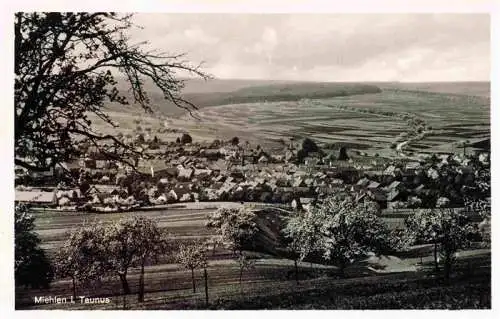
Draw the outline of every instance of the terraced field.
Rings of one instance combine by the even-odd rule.
[[[312,100],[224,105],[204,108],[196,113],[198,120],[188,115],[171,120],[171,126],[185,129],[199,137],[230,136],[237,135],[255,141],[275,140],[284,138],[309,136],[323,142],[345,143],[356,149],[361,149],[391,155],[390,144],[401,133],[407,131],[407,123],[396,116],[384,115],[383,112],[402,113],[411,113],[424,120],[428,126],[432,127],[433,133],[411,146],[409,150],[429,152],[457,150],[456,142],[467,140],[473,141],[488,138],[490,133],[489,107],[489,98],[485,97],[438,93],[400,91],[387,89],[381,93],[357,95],[317,100]],[[348,106],[349,110],[340,109],[339,106]],[[368,108],[376,113],[364,113]]]
[[[112,108],[110,115],[119,125],[119,131],[124,134],[138,134],[134,130],[137,126],[150,127],[152,134],[166,140],[174,140],[181,134],[159,132],[166,127],[189,132],[195,140],[228,139],[238,135],[242,141],[248,141],[270,147],[274,146],[279,139],[288,140],[295,137],[312,137],[321,142],[343,144],[349,148],[390,157],[397,155],[395,151],[390,149],[391,144],[399,134],[408,131],[407,123],[397,115],[410,113],[423,120],[433,131],[424,138],[408,145],[407,151],[420,152],[460,152],[459,143],[468,140],[473,143],[490,137],[490,99],[486,93],[489,89],[487,83],[480,83],[466,91],[460,84],[456,84],[457,89],[453,91],[453,83],[448,83],[444,88],[437,86],[436,92],[432,92],[432,85],[410,91],[385,85],[381,93],[373,93],[317,99],[266,102],[262,96],[262,102],[219,105],[215,106],[205,105],[202,95],[198,96],[201,109],[194,113],[194,117],[186,113],[172,112],[166,111],[153,114],[146,114],[139,109],[123,107],[121,112],[118,108]],[[102,133],[117,131],[112,128],[95,117],[94,123]]]

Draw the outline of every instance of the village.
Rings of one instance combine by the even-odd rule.
[[[125,143],[141,147],[144,151],[144,158],[135,159],[136,168],[106,158],[94,147],[86,147],[84,157],[65,163],[47,172],[31,172],[21,169],[16,170],[16,202],[25,203],[47,209],[76,210],[100,212],[126,211],[158,207],[168,204],[188,202],[215,202],[222,201],[268,203],[285,205],[295,209],[306,208],[337,192],[354,194],[357,201],[366,199],[376,202],[381,209],[408,209],[442,207],[463,207],[467,204],[464,199],[485,199],[490,189],[480,189],[489,185],[489,153],[482,148],[466,155],[444,154],[421,155],[414,159],[404,158],[395,160],[379,157],[371,157],[358,151],[348,151],[343,145],[332,151],[331,147],[323,149],[310,139],[286,142],[271,150],[245,142],[240,142],[238,136],[226,141],[194,142],[189,134],[185,133],[175,141],[163,142],[157,138],[138,134],[135,139],[123,137]]]

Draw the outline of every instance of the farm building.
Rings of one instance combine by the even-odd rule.
[[[15,202],[20,203],[26,203],[43,206],[53,206],[57,205],[57,199],[56,192],[38,191],[21,191],[15,190]]]

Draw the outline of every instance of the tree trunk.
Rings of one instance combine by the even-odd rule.
[[[447,252],[445,254],[444,266],[445,278],[445,282],[448,283],[450,283],[449,282],[451,271],[452,258],[452,254]]]
[[[243,267],[240,267],[239,280],[241,294],[243,292],[242,283],[242,277],[243,271]]]
[[[207,308],[208,306],[209,299],[208,296],[208,279],[207,270],[205,266],[204,271],[204,275],[205,291],[205,301]]]
[[[297,260],[294,260],[295,274],[295,279],[297,284],[299,283],[298,272],[298,265]]]
[[[126,273],[124,274],[120,274],[119,277],[122,284],[123,292],[125,295],[130,294],[130,290],[126,277]]]
[[[196,291],[195,281],[194,272],[194,268],[191,268],[192,285],[193,293],[197,292]]]
[[[434,241],[434,256],[435,268],[436,274],[439,270],[439,268],[437,256],[437,243],[438,242]]]
[[[345,277],[345,271],[346,265],[345,261],[341,260],[343,261],[340,261],[339,266],[339,274],[342,278]]]
[[[145,267],[143,262],[141,265],[141,271],[139,281],[139,287],[138,298],[138,302],[144,302],[144,281]]]
[[[73,300],[76,301],[76,284],[75,277],[72,277],[72,284],[73,296]]]

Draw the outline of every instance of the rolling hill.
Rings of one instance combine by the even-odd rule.
[[[333,82],[298,82],[276,81],[246,80],[211,80],[205,81],[197,79],[195,80],[187,80],[184,90],[184,98],[200,108],[211,106],[234,104],[264,102],[287,101],[297,101],[303,99],[318,99],[363,94],[380,93],[381,89],[377,86],[372,84],[345,83]],[[151,100],[154,112],[166,116],[176,116],[186,113],[183,109],[179,108],[172,103],[164,100],[163,95],[153,84],[147,83],[146,88]],[[126,106],[111,102],[107,107],[109,111],[130,113],[134,114],[143,112],[139,106],[133,104]],[[122,84],[122,91],[127,91],[126,86]]]

